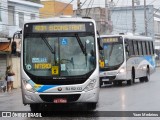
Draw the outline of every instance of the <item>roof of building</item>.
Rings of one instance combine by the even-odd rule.
[[[40,8],[44,6],[41,4],[29,1],[19,0],[7,0],[10,2],[21,4],[25,5],[32,6]]]

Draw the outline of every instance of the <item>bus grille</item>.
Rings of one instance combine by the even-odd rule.
[[[73,102],[78,100],[80,96],[80,94],[75,94],[71,95],[39,95],[42,100],[46,102],[53,102],[54,99],[59,98],[63,98],[67,99],[67,102]]]
[[[113,80],[117,77],[115,76],[106,76],[104,77],[100,77],[100,80],[105,79]]]

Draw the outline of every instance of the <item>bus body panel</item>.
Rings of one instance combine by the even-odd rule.
[[[78,94],[81,96],[76,100],[70,102],[80,102],[97,103],[99,98],[99,59],[97,41],[95,38],[95,43],[96,67],[94,71],[90,76],[85,82],[81,84],[63,85],[43,85],[38,85],[34,83],[26,73],[23,68],[23,54],[21,54],[21,82],[22,94],[23,104],[41,103],[53,103],[53,101],[47,102],[41,99],[40,95],[49,95],[53,96],[55,95],[59,96],[64,95],[68,96]],[[56,18],[54,19],[48,19],[36,21],[32,21],[25,23],[44,23],[42,22],[48,23],[55,22],[59,23],[64,22],[66,23],[71,22],[75,23],[78,22],[84,23],[82,22],[92,22],[94,26],[95,32],[94,34],[96,39],[97,35],[96,34],[96,28],[95,21],[91,19],[73,18],[63,18],[65,19],[60,18]],[[26,90],[26,88],[24,84],[24,80],[25,82],[26,80],[31,82],[31,84],[33,84],[36,89],[40,89],[35,92],[30,91]],[[96,81],[93,89],[91,90],[86,91],[85,88],[89,85],[92,80],[94,80]],[[24,53],[23,51],[23,47],[24,41],[22,37],[22,43],[21,52]],[[63,89],[60,91],[58,91],[58,89]],[[24,34],[24,30],[23,33],[21,34]]]
[[[147,67],[149,67],[150,74],[151,74],[156,71],[155,70],[156,65],[155,64],[155,57],[153,53],[153,55],[149,55],[131,56],[127,57],[126,53],[125,49],[126,50],[125,46],[126,40],[131,41],[129,40],[144,41],[154,41],[151,38],[147,37],[138,36],[130,35],[100,35],[101,39],[106,38],[122,37],[123,39],[124,57],[124,61],[117,69],[113,70],[101,70],[100,68],[100,80],[105,81],[106,78],[108,80],[106,81],[111,81],[111,82],[115,80],[118,81],[126,81],[131,79],[132,70],[134,67],[135,71],[135,78],[140,78],[146,76]],[[121,69],[124,69],[124,72],[120,73]]]

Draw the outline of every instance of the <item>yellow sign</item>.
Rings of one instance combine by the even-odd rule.
[[[106,43],[118,42],[118,38],[103,38],[103,42]]]
[[[104,68],[105,63],[104,65],[104,63],[105,62],[100,60],[99,63],[100,64],[100,68]]]
[[[35,64],[34,67],[36,69],[51,69],[51,64],[47,63],[41,63],[39,64]]]
[[[85,24],[79,24],[81,23],[77,24],[73,23],[75,24],[45,24],[37,25],[33,25],[33,30],[31,31],[36,32],[69,32],[82,31],[80,32],[84,31],[82,32],[86,31],[85,26]]]
[[[52,66],[52,75],[58,75],[59,73],[59,66]]]

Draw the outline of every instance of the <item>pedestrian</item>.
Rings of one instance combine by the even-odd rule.
[[[9,92],[13,90],[13,86],[14,76],[15,74],[12,69],[12,68],[11,64],[10,66],[8,66],[6,71],[7,81],[7,92]]]

